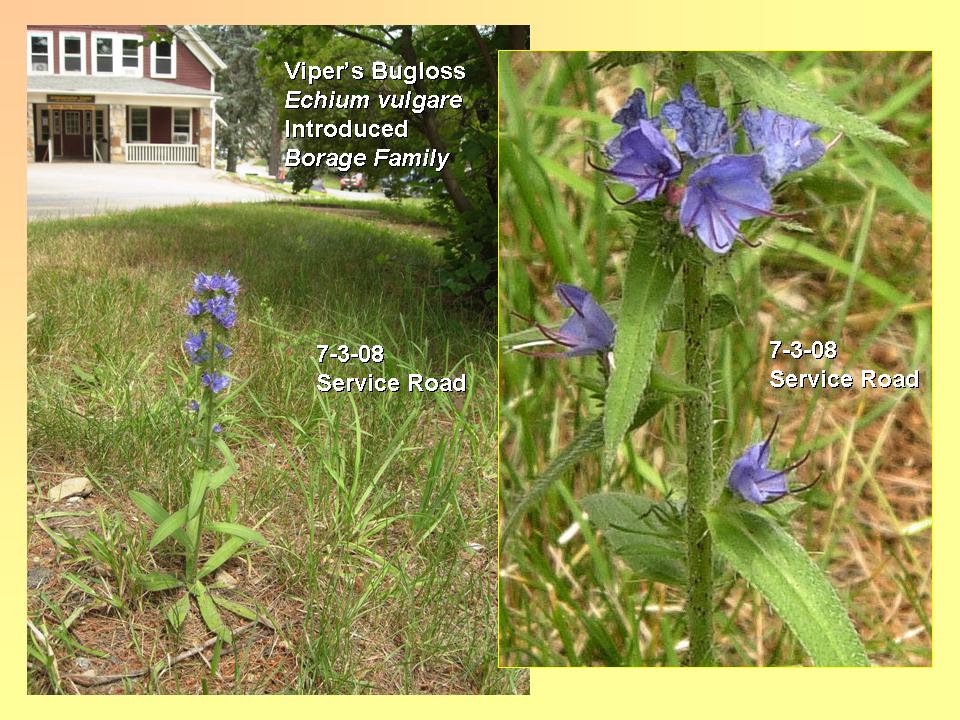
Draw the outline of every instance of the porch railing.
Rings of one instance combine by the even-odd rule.
[[[181,164],[197,164],[199,157],[199,146],[195,144],[171,144],[149,143],[127,143],[125,147],[125,158],[128,163]]]

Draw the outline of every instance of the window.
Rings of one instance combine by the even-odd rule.
[[[40,109],[40,131],[39,136],[41,144],[45,144],[48,142],[50,135],[50,117],[49,119],[50,112],[46,109]]]
[[[94,34],[92,40],[95,49],[94,70],[94,74],[112,74],[114,71],[115,60],[114,56],[115,48],[115,42],[113,37]]]
[[[52,62],[53,32],[30,32],[28,35],[28,72],[32,74],[47,74],[52,72]]]
[[[54,135],[61,135],[61,111],[53,111],[53,131]]]
[[[192,110],[188,108],[174,108],[172,115],[172,140],[174,144],[190,144],[192,139]]]
[[[151,46],[152,68],[152,75],[156,77],[175,77],[176,73],[176,38],[173,38],[172,42],[159,41],[155,42]]]
[[[86,69],[85,66],[85,35],[81,33],[68,33],[60,32],[60,69],[61,73],[84,73]]]
[[[131,107],[129,110],[128,137],[130,142],[149,142],[150,135],[149,120],[149,108],[143,107]]]
[[[79,135],[81,131],[81,120],[79,111],[64,111],[64,131],[66,135]]]
[[[140,36],[123,36],[120,40],[121,51],[120,72],[125,75],[138,76],[142,76],[142,48]]]
[[[95,134],[98,139],[106,139],[105,126],[105,110],[97,110],[95,120]]]

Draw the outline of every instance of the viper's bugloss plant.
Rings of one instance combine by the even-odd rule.
[[[193,419],[195,430],[193,457],[195,469],[189,482],[184,484],[184,506],[174,511],[167,511],[153,498],[137,491],[131,493],[132,500],[157,526],[150,543],[151,550],[170,539],[182,557],[182,571],[178,574],[162,572],[143,575],[143,584],[149,591],[164,591],[182,587],[186,589],[167,611],[167,618],[174,630],[179,630],[187,617],[192,596],[204,622],[221,639],[229,642],[233,636],[217,610],[218,605],[244,617],[256,616],[254,611],[209,591],[202,581],[236,554],[245,543],[265,545],[266,541],[258,531],[230,522],[212,521],[207,512],[210,498],[236,471],[237,465],[223,437],[223,423],[218,420],[224,404],[230,399],[231,376],[226,369],[226,363],[233,355],[233,348],[227,342],[237,320],[236,297],[240,291],[239,282],[229,272],[224,275],[197,273],[192,284],[194,295],[186,304],[185,314],[194,323],[181,345],[193,372],[189,375],[192,385],[186,405]],[[211,553],[204,545],[205,532],[227,538]]]
[[[870,662],[846,612],[823,573],[790,534],[782,519],[765,506],[813,486],[790,487],[790,474],[810,456],[781,469],[769,467],[774,431],[739,454],[726,472],[715,459],[717,415],[712,404],[717,379],[712,370],[714,336],[737,316],[735,293],[713,294],[713,286],[737,240],[755,248],[753,238],[768,225],[791,215],[775,206],[775,197],[784,178],[816,163],[830,147],[817,136],[822,126],[842,129],[846,135],[888,142],[902,142],[869,122],[794,84],[760,58],[739,53],[710,53],[710,72],[698,76],[698,53],[656,54],[660,74],[669,84],[649,97],[669,96],[656,115],[644,89],[635,89],[612,118],[618,130],[602,147],[606,163],[589,165],[603,173],[612,199],[629,210],[636,230],[622,274],[623,284],[616,325],[588,292],[569,284],[557,284],[557,295],[575,313],[556,329],[534,324],[546,340],[529,341],[534,327],[504,341],[513,350],[554,342],[566,349],[560,352],[527,354],[543,357],[600,355],[605,361],[603,409],[554,460],[504,522],[504,546],[522,513],[584,453],[603,447],[602,484],[619,482],[620,472],[614,468],[624,440],[676,398],[681,401],[686,470],[684,482],[658,500],[627,493],[594,493],[579,500],[590,526],[597,529],[640,577],[682,587],[686,593],[687,665],[714,665],[715,573],[730,567],[761,592],[818,665],[866,665]],[[665,377],[655,365],[663,331],[683,331],[684,381]],[[703,99],[695,84],[711,97],[730,93],[751,100],[713,107]],[[628,186],[630,195],[619,197],[612,184]],[[581,384],[593,390],[596,384],[588,379]],[[745,225],[762,217],[769,222]],[[683,286],[673,292],[679,275]]]
[[[573,314],[557,329],[551,329],[540,323],[535,324],[546,340],[518,345],[511,349],[542,357],[578,357],[597,354],[604,358],[613,347],[615,335],[615,327],[613,321],[587,290],[572,285],[557,283],[555,290],[557,296],[563,304],[573,310]],[[549,353],[529,351],[525,348],[545,344],[555,344],[567,348],[563,351]]]
[[[732,126],[722,109],[706,105],[693,85],[686,83],[680,89],[680,99],[664,103],[659,117],[650,117],[646,107],[646,94],[638,87],[612,119],[623,127],[603,148],[609,165],[600,169],[617,182],[631,186],[635,193],[619,204],[649,201],[664,192],[673,201],[680,197],[680,224],[684,235],[694,231],[702,243],[715,254],[726,254],[736,239],[748,242],[740,228],[743,221],[764,216],[776,217],[770,190],[787,174],[805,169],[823,157],[826,147],[814,134],[821,128],[815,124],[762,107],[755,113],[746,109]],[[734,154],[740,126],[744,129],[754,154]],[[674,139],[672,147],[664,130],[672,132]],[[680,157],[687,159],[685,168]]]

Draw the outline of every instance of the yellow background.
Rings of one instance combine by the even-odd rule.
[[[3,581],[0,593],[0,685],[9,717],[108,717],[134,713],[140,718],[229,712],[231,719],[283,712],[389,718],[590,718],[791,718],[955,716],[958,675],[957,640],[957,541],[958,463],[946,457],[952,432],[960,428],[953,416],[958,403],[951,359],[960,362],[956,327],[935,335],[934,364],[942,371],[935,386],[934,465],[936,519],[934,530],[934,622],[937,634],[932,668],[888,669],[548,669],[531,671],[531,697],[217,698],[89,697],[71,700],[25,695],[25,564],[26,387],[25,98],[24,25],[31,23],[130,23],[305,24],[411,22],[427,24],[488,23],[532,24],[532,49],[764,49],[934,50],[935,83],[934,126],[941,129],[934,144],[934,208],[944,208],[936,217],[934,323],[957,313],[959,283],[949,272],[958,266],[957,200],[958,66],[957,14],[946,1],[822,0],[765,2],[738,0],[610,0],[566,2],[555,0],[431,0],[367,0],[270,3],[259,0],[201,0],[150,4],[157,11],[145,12],[136,0],[6,1],[2,10],[0,121],[2,168],[0,175],[0,376],[3,390],[0,423],[0,535]]]

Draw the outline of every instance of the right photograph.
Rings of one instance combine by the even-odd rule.
[[[499,54],[499,664],[503,667],[582,666],[928,666],[932,664],[931,292],[932,54],[928,52],[519,52]]]

